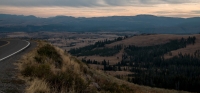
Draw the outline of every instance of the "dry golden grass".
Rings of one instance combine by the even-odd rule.
[[[185,48],[183,48],[176,50],[170,52],[172,52],[172,56],[169,56],[169,54],[165,54],[164,58],[170,58],[174,56],[178,55],[178,53],[182,52],[182,54],[193,54],[196,50],[200,50],[200,36],[199,34],[191,35],[179,35],[163,34],[157,34],[153,35],[145,35],[135,36],[121,41],[115,42],[111,44],[106,45],[106,47],[112,47],[116,45],[122,45],[129,46],[127,45],[144,46],[149,46],[161,44],[168,42],[171,40],[184,38],[188,38],[190,36],[194,36],[196,37],[196,41],[195,45],[189,45]],[[88,59],[95,60],[99,62],[102,62],[105,58],[105,60],[109,60],[110,64],[113,65],[120,61],[121,61],[121,57],[124,52],[123,50],[122,52],[123,48],[119,53],[113,56],[108,57],[94,56],[87,56],[79,57],[79,59],[85,58]],[[117,58],[118,56],[119,58],[119,59]]]
[[[107,47],[112,47],[116,45],[120,45],[118,44],[127,46],[129,45],[142,46],[149,46],[161,44],[168,42],[171,40],[177,39],[181,39],[182,37],[185,38],[189,37],[190,36],[194,36],[192,35],[180,35],[164,34],[156,34],[154,35],[144,35],[134,36],[130,38],[120,41],[112,43],[113,44],[108,44]]]
[[[86,82],[87,83],[82,83],[80,82],[81,85],[75,85],[79,83],[77,83],[73,82],[70,88],[66,88],[62,86],[61,86],[59,92],[56,88],[49,84],[45,78],[29,77],[24,76],[21,74],[19,74],[19,77],[26,81],[27,86],[26,91],[28,93],[77,93],[76,87],[79,86],[85,86],[82,92],[89,93],[187,93],[187,92],[171,90],[162,89],[158,88],[153,88],[145,86],[141,86],[118,79],[104,73],[103,71],[97,70],[90,68],[86,65],[78,60],[74,57],[66,53],[62,50],[56,47],[56,51],[60,54],[63,61],[63,64],[61,68],[57,68],[52,64],[49,63],[51,72],[53,72],[53,75],[56,75],[61,72],[72,71],[70,73],[77,76],[77,77],[81,77],[82,82]],[[31,51],[27,54],[23,56],[18,65],[21,72],[24,68],[31,65],[36,66],[40,65],[39,63],[35,62],[34,56],[38,55],[37,54],[37,50],[43,46],[48,43],[46,43],[41,41],[37,41],[37,47],[33,50]],[[47,58],[45,62],[52,61],[52,60]],[[81,91],[77,92],[81,93]],[[125,86],[125,87],[122,86],[126,85]]]
[[[170,58],[179,54],[180,53],[185,54],[189,54],[193,55],[196,50],[200,50],[200,35],[199,34],[197,35],[192,35],[190,36],[195,36],[196,38],[196,43],[193,45],[189,45],[185,48],[182,48],[177,50],[171,51],[172,55],[173,56],[170,56],[167,54],[166,53],[164,57],[167,58],[165,59]],[[188,36],[187,35],[187,37],[188,37]]]
[[[19,75],[18,77],[26,82],[27,86],[28,85],[25,90],[26,90],[26,93],[49,93],[49,91],[50,91],[48,86],[47,83],[42,80],[36,78],[34,79],[30,77],[28,78],[23,77],[19,72],[18,76]],[[37,53],[37,51],[36,50],[40,47],[44,45],[44,43],[39,42],[41,41],[36,42],[38,43],[36,48],[32,50],[28,53],[23,56],[22,57],[20,61],[15,65],[17,65],[19,70],[22,71],[25,67],[27,65],[39,65],[34,62],[34,57]]]
[[[199,43],[200,41],[198,37],[200,37],[200,35],[179,35],[163,34],[157,34],[153,35],[145,35],[135,36],[121,41],[115,42],[111,44],[107,44],[106,47],[112,47],[116,45],[123,45],[128,46],[128,45],[145,46],[149,46],[153,45],[162,44],[170,41],[171,40],[184,38],[188,38],[190,36],[195,36],[197,37],[197,41],[195,45],[196,46],[190,45],[186,47],[188,48],[181,49],[176,51],[172,51],[172,54],[177,55],[178,53],[178,52],[182,51],[184,53],[189,53],[193,52],[192,53],[198,49],[199,49],[200,44]],[[113,65],[121,61],[121,57],[124,52],[123,49],[119,52],[119,53],[113,56],[108,57],[96,56],[97,55],[91,56],[87,56],[77,57],[81,60],[83,58],[94,60],[99,61],[97,62],[102,62],[105,58],[105,60],[109,60],[110,64]],[[167,53],[165,56],[167,59],[167,57],[171,57],[172,56],[167,56]]]
[[[17,37],[31,37],[27,34],[29,33],[23,32],[13,32],[11,34],[10,32],[7,36],[10,38]]]
[[[80,60],[83,58],[87,58],[85,59],[88,60],[86,59],[95,60],[101,63],[104,59],[107,61],[109,60],[109,64],[112,65],[114,65],[122,60],[122,58],[121,57],[124,52],[123,48],[120,52],[113,56],[108,57],[96,56],[98,55],[90,56],[81,56],[77,58]]]
[[[38,79],[34,79],[31,83],[30,85],[26,90],[27,93],[49,93],[50,92],[50,88],[47,83],[43,80]]]
[[[67,70],[68,69],[70,69],[74,71],[75,73],[80,74],[81,74],[80,71],[81,73],[80,64],[74,60],[73,61],[73,57],[66,53],[61,49],[57,47],[56,48],[56,49],[59,53],[61,56],[63,60],[63,65],[61,69],[62,72],[63,70],[63,72]]]
[[[65,32],[44,32],[43,34],[47,35],[52,38],[49,38],[48,41],[50,42],[54,45],[62,48],[63,49],[67,50],[67,51],[71,49],[72,48],[78,48],[93,44],[98,41],[102,41],[106,39],[111,40],[112,40],[118,37],[119,36],[114,33],[111,34],[107,33],[81,33]],[[75,46],[71,46],[72,43],[76,45]]]
[[[73,57],[67,54],[62,50],[56,47],[55,48],[56,50],[60,55],[63,61],[63,63],[61,68],[55,68],[57,67],[53,64],[51,64],[53,60],[48,58],[45,60],[45,64],[50,65],[50,69],[53,74],[54,75],[58,75],[58,73],[66,73],[67,70],[74,71],[70,74],[78,76],[74,78],[80,79],[78,77],[84,81],[82,82],[86,82],[86,79],[84,73],[84,69],[86,65],[85,66]],[[19,74],[19,77],[24,80],[25,80],[28,86],[27,85],[26,92],[29,93],[50,93],[66,93],[66,90],[67,89],[61,86],[61,88],[60,92],[55,88],[49,85],[49,84],[45,78],[39,78],[41,79],[34,77],[27,77],[22,75],[24,74]],[[42,64],[37,63],[34,58],[34,57],[38,55],[37,52],[38,49],[47,44],[46,42],[37,41],[38,45],[34,50],[23,56],[19,63],[17,64],[20,71],[23,71],[27,66],[31,66],[36,67],[40,66]],[[73,85],[75,84],[74,82],[71,86],[71,87],[67,92],[76,93],[77,91],[77,85]],[[80,84],[82,84],[81,81]]]

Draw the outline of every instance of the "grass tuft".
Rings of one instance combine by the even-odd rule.
[[[38,79],[34,79],[29,87],[30,88],[27,88],[26,92],[29,93],[50,93],[50,88],[47,83],[43,80]]]

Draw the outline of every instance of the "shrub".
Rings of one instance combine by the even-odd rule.
[[[69,90],[72,86],[73,82],[73,77],[70,75],[66,74],[63,72],[59,73],[57,75],[53,75],[46,80],[50,85],[51,86],[53,86],[51,87],[57,90],[55,91],[61,91],[61,89],[64,89],[62,88],[67,87]]]
[[[51,58],[56,61],[57,60],[61,59],[60,55],[58,54],[54,47],[48,44],[45,45],[39,49],[38,49],[37,53],[42,56],[45,56]]]
[[[103,89],[106,91],[108,91],[112,93],[134,93],[134,91],[128,87],[128,86],[123,84],[121,85],[120,85],[116,83],[109,82],[103,86]]]
[[[44,58],[40,56],[35,56],[34,59],[35,59],[37,63],[44,63]]]
[[[85,83],[83,79],[73,72],[69,70],[70,71],[62,72],[57,73],[59,74],[53,75],[47,79],[47,81],[50,85],[51,86],[55,89],[57,90],[55,91],[62,91],[62,89],[65,89],[67,93],[68,91],[69,93],[70,89],[73,89],[77,92],[75,93],[79,93],[81,92],[87,88],[87,84]]]
[[[55,62],[55,66],[59,68],[62,66],[62,59],[60,55],[53,46],[52,46],[48,44],[45,45],[37,50],[38,56],[34,57],[37,62],[40,63],[44,63],[44,60],[46,57],[51,59]]]
[[[31,66],[28,65],[26,66],[25,67],[21,72],[21,74],[27,77],[31,77],[33,74],[35,67],[36,66],[33,66],[29,65]]]
[[[77,76],[76,76],[74,81],[75,83],[75,89],[77,93],[81,93],[87,88],[88,84],[86,84],[86,83],[81,77]]]
[[[50,76],[52,73],[49,65],[47,64],[43,64],[39,65],[28,65],[21,71],[22,75],[26,76],[27,77],[33,77],[44,78]]]

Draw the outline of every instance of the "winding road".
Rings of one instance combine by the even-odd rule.
[[[31,50],[36,47],[36,43],[18,39],[0,39],[0,93],[4,93],[10,91],[12,91],[8,93],[14,93],[12,92],[19,93],[23,93],[25,88],[25,84],[23,84],[23,82],[18,79],[17,73],[19,73],[16,65],[14,65],[23,55]]]
[[[0,41],[0,47],[1,47],[9,43],[8,41]]]
[[[5,60],[5,59],[10,57],[18,53],[19,52],[20,52],[25,49],[30,45],[30,42],[22,40],[4,40],[6,41],[1,40],[0,43],[0,61]]]

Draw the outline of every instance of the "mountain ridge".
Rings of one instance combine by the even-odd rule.
[[[58,16],[46,18],[41,18],[30,15],[31,16],[18,15],[0,14],[0,31],[52,31],[68,31],[83,32],[89,31],[93,32],[100,31],[133,31],[143,33],[199,33],[200,29],[200,17],[184,18],[166,17],[150,15],[146,15],[126,16],[119,16],[99,17],[90,17],[92,18],[78,17],[78,18],[70,16]]]

